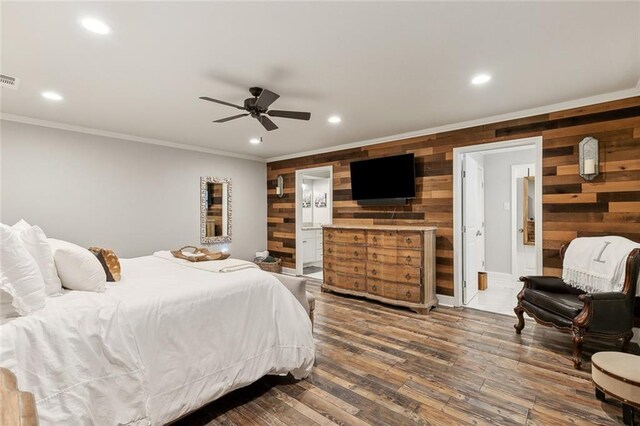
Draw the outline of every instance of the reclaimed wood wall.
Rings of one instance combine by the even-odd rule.
[[[284,267],[295,268],[295,170],[326,165],[333,165],[333,210],[334,224],[413,224],[437,226],[436,280],[438,294],[453,296],[453,148],[534,136],[543,136],[543,241],[545,274],[559,275],[562,267],[558,251],[561,245],[576,237],[612,234],[625,236],[640,242],[640,96],[605,103],[458,130],[269,163],[267,169],[268,211],[268,249],[274,256],[282,257]],[[361,207],[351,200],[349,164],[352,160],[391,155],[401,153],[416,153],[417,197],[403,207]],[[591,183],[578,176],[578,143],[588,135],[600,140],[600,175]],[[275,195],[276,179],[280,174],[284,177],[285,194],[281,199]]]

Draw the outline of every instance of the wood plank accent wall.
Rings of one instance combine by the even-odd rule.
[[[438,294],[453,295],[453,148],[534,136],[543,136],[543,264],[545,274],[559,275],[562,266],[558,251],[561,245],[578,236],[621,235],[640,242],[640,96],[621,100],[458,130],[269,163],[267,167],[268,215],[268,249],[273,255],[283,258],[284,267],[295,268],[295,170],[326,165],[333,165],[333,215],[335,224],[424,225],[437,227],[436,277]],[[390,155],[402,153],[416,153],[417,197],[403,207],[361,207],[351,200],[349,163],[353,160]],[[578,143],[588,135],[600,140],[600,175],[591,183],[578,176]],[[284,176],[284,197],[278,198],[275,193],[277,175]]]

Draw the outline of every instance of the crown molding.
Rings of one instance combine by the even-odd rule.
[[[198,152],[221,156],[262,162],[266,162],[265,158],[237,153],[213,149],[169,141],[126,134],[85,127],[43,120],[17,115],[5,113],[0,113],[0,120],[10,121],[15,122],[81,133],[117,139],[149,144],[173,148]]]
[[[554,104],[510,113],[503,114],[451,124],[410,132],[344,144],[297,153],[267,158],[267,163],[285,160],[355,148],[434,134],[494,123],[504,121],[580,107],[632,97],[640,95],[640,79],[637,86],[633,88]]]

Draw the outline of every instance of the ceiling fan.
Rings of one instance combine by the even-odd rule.
[[[268,110],[269,106],[279,98],[279,95],[266,89],[258,87],[251,87],[249,90],[253,98],[248,98],[244,100],[244,106],[241,106],[204,96],[200,97],[199,99],[217,103],[246,111],[245,113],[224,118],[213,121],[216,123],[222,123],[250,115],[259,121],[268,132],[279,128],[268,116],[302,120],[309,120],[311,115],[309,112],[288,111],[278,110]]]

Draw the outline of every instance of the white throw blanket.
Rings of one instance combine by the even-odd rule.
[[[192,262],[182,259],[173,256],[170,251],[156,251],[154,256],[177,263],[184,266],[193,267],[193,268],[211,272],[224,273],[232,272],[252,268],[259,268],[257,265],[251,262],[239,259],[229,258],[223,260]]]
[[[596,293],[601,292],[618,292],[622,290],[625,278],[626,260],[631,251],[636,248],[640,248],[640,244],[619,236],[577,238],[572,241],[566,251],[563,264],[563,279],[565,283],[588,292]],[[636,287],[636,295],[640,297],[640,288]]]

